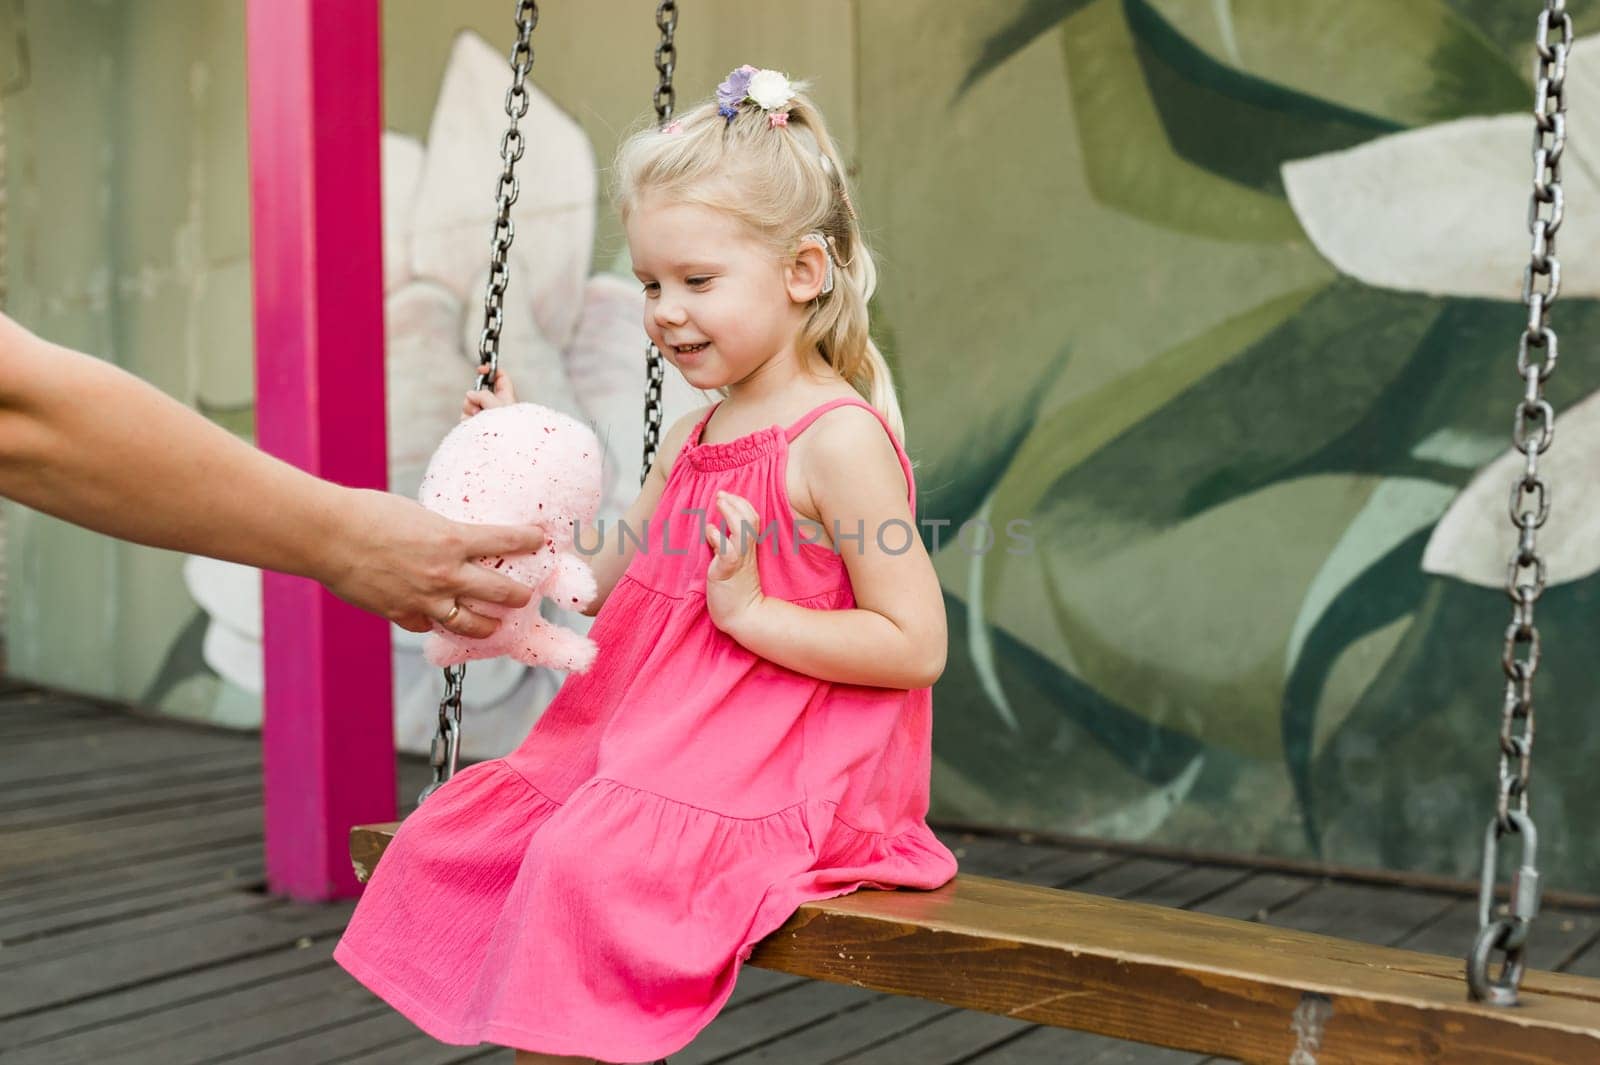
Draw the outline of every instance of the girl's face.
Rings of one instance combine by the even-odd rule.
[[[709,390],[740,383],[778,354],[794,355],[793,345],[803,325],[813,286],[807,283],[807,267],[785,262],[732,216],[705,206],[645,197],[629,215],[626,230],[634,271],[645,288],[644,326],[650,338],[693,387]]]

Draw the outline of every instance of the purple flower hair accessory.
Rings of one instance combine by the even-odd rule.
[[[747,64],[734,69],[718,87],[716,93],[719,114],[731,123],[740,108],[747,100],[768,113],[769,129],[787,125],[788,115],[796,90],[786,75],[778,71],[758,68]]]
[[[726,79],[717,86],[716,96],[719,106],[719,114],[730,120],[736,115],[738,106],[747,96],[751,78],[756,74],[758,69],[751,65],[745,64],[730,72]]]

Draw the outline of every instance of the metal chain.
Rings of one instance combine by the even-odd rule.
[[[657,7],[656,22],[662,36],[655,52],[655,65],[660,77],[653,98],[659,127],[665,127],[672,117],[675,105],[675,91],[673,85],[676,57],[676,51],[673,38],[677,22],[677,7],[674,0],[664,0]],[[645,357],[647,370],[644,421],[644,443],[641,480],[642,484],[654,462],[659,443],[662,414],[661,396],[664,377],[664,361],[660,351],[653,342],[647,341]]]
[[[516,233],[510,211],[521,190],[515,174],[515,165],[522,157],[527,143],[517,124],[530,107],[526,81],[533,62],[531,38],[539,16],[536,0],[518,0],[516,10],[517,39],[509,59],[514,78],[504,100],[509,125],[499,144],[502,170],[496,185],[496,220],[491,239],[490,267],[484,301],[484,322],[479,341],[480,364],[488,367],[477,376],[476,389],[492,388],[498,368],[499,345],[503,323],[503,299],[510,280],[509,253]],[[453,776],[457,766],[461,734],[462,698],[466,666],[462,664],[444,668],[446,690],[439,704],[437,732],[430,746],[431,783],[418,795],[421,803]]]
[[[1524,950],[1539,901],[1536,827],[1528,809],[1535,724],[1533,685],[1541,660],[1540,634],[1535,624],[1535,606],[1546,588],[1546,562],[1538,552],[1537,533],[1550,515],[1550,488],[1539,472],[1539,459],[1553,443],[1555,412],[1544,396],[1544,385],[1555,370],[1559,340],[1547,321],[1560,289],[1560,264],[1556,257],[1556,236],[1565,214],[1560,165],[1566,141],[1565,76],[1574,27],[1563,0],[1545,0],[1536,28],[1533,191],[1528,215],[1533,247],[1521,289],[1528,320],[1518,342],[1517,370],[1524,382],[1523,397],[1517,405],[1512,435],[1515,448],[1525,456],[1524,470],[1511,486],[1508,511],[1519,538],[1507,568],[1506,591],[1513,604],[1500,662],[1506,678],[1503,700],[1496,812],[1486,833],[1479,897],[1479,931],[1466,964],[1471,997],[1497,1005],[1515,1006],[1524,969]],[[1509,904],[1502,913],[1493,912],[1500,838],[1507,834],[1521,836],[1521,859],[1509,887]],[[1490,976],[1490,961],[1497,951],[1503,955],[1499,975]]]

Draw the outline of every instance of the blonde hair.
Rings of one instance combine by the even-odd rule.
[[[793,256],[808,233],[822,233],[835,263],[833,292],[817,297],[800,337],[802,347],[814,344],[831,367],[884,416],[903,446],[904,422],[889,366],[869,334],[868,302],[876,286],[876,266],[861,234],[838,151],[814,102],[804,94],[805,83],[795,82],[786,125],[771,127],[767,112],[746,102],[730,121],[720,114],[715,99],[689,109],[663,133],[652,124],[629,135],[619,148],[612,173],[612,196],[624,223],[646,193],[663,195],[674,202],[699,204],[733,215],[782,256]]]

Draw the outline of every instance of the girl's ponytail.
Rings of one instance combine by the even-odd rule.
[[[838,279],[832,293],[819,299],[802,336],[802,342],[815,343],[826,359],[870,404],[882,413],[903,447],[905,443],[904,421],[889,365],[870,335],[868,306],[877,284],[876,264],[863,238],[845,172],[819,112],[807,97],[797,96],[791,109],[791,129],[798,138],[814,140],[817,163],[827,183],[828,206],[819,229],[826,239]]]

